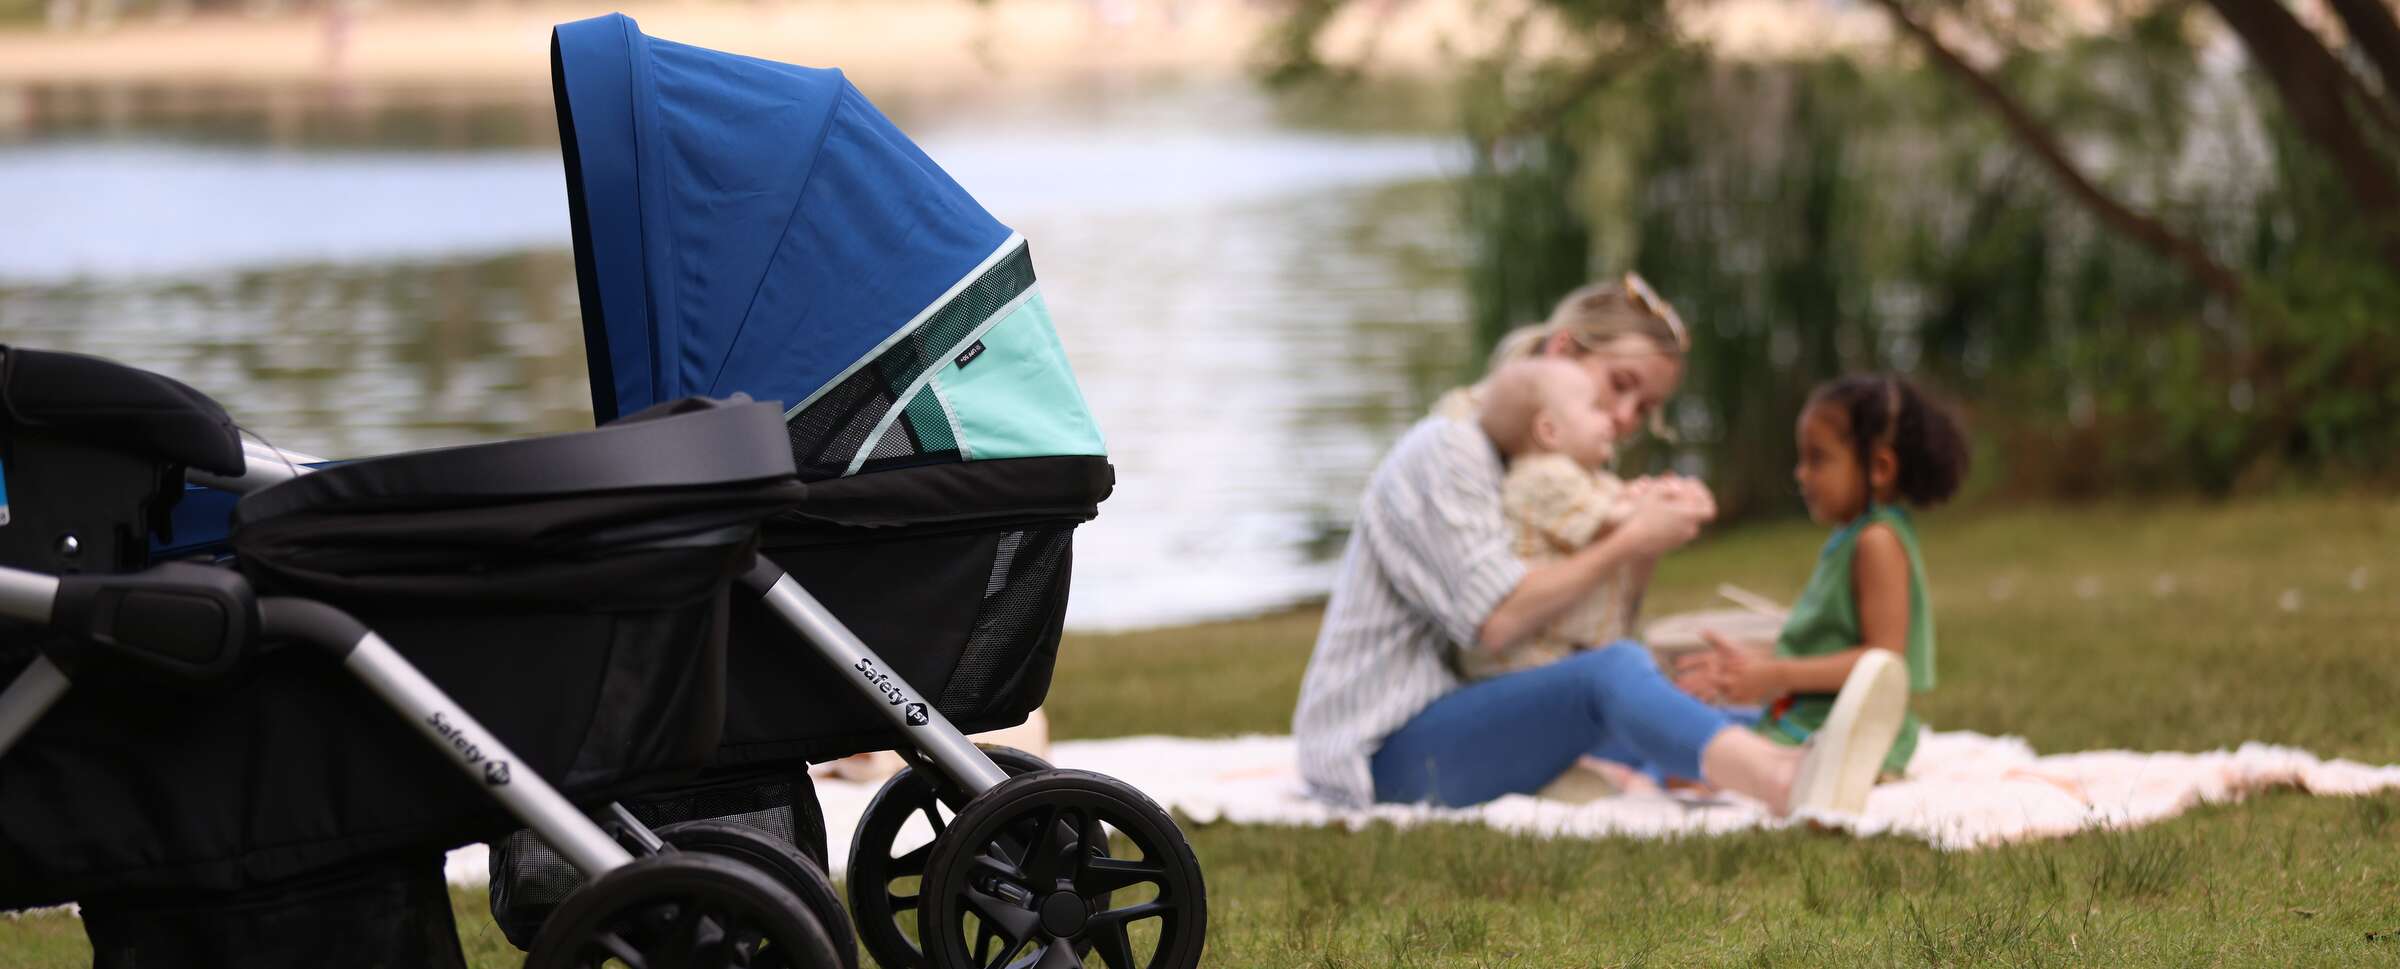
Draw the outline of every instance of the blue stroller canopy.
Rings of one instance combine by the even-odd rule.
[[[610,15],[558,26],[553,37],[553,80],[564,150],[595,412],[600,421],[681,396],[743,394],[785,402],[796,454],[810,478],[942,461],[1105,453],[1039,297],[1025,241],[988,213],[836,70],[799,67],[649,38],[628,17]]]

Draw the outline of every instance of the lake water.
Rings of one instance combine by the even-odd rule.
[[[1322,593],[1359,489],[1381,450],[1458,371],[1466,345],[1454,193],[1438,181],[1463,166],[1449,138],[1355,131],[1299,120],[1247,87],[1149,85],[997,114],[903,104],[892,111],[914,138],[1001,219],[1027,236],[1070,358],[1109,444],[1119,489],[1079,538],[1072,626],[1122,628],[1246,614]],[[176,376],[220,400],[250,429],[281,446],[340,458],[588,427],[590,412],[558,151],[546,104],[442,108],[386,97],[373,109],[231,101],[210,111],[145,110],[137,96],[96,112],[69,91],[45,95],[34,121],[0,137],[0,341],[104,355]]]

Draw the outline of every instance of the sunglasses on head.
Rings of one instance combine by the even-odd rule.
[[[1670,304],[1656,293],[1638,273],[1628,272],[1621,279],[1621,295],[1636,308],[1664,322],[1672,333],[1677,353],[1689,353],[1691,343],[1687,328]],[[1590,334],[1570,330],[1573,340],[1587,352],[1601,348]],[[1613,295],[1605,290],[1586,297],[1586,305],[1598,304]]]
[[[1623,276],[1622,284],[1631,301],[1644,310],[1664,321],[1673,333],[1679,352],[1689,352],[1691,342],[1686,328],[1679,316],[1668,302],[1659,296],[1639,274],[1629,271]]]

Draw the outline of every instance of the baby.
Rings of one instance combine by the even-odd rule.
[[[1502,490],[1503,512],[1514,533],[1514,553],[1530,567],[1563,559],[1623,522],[1632,509],[1626,484],[1606,469],[1614,454],[1614,431],[1606,413],[1609,392],[1583,368],[1566,360],[1536,358],[1506,365],[1483,388],[1478,424],[1509,462]],[[1612,642],[1630,635],[1632,589],[1622,573],[1605,581],[1602,592],[1576,604],[1529,640],[1500,650],[1470,649],[1459,653],[1459,673],[1468,680],[1478,680],[1548,664],[1581,649]]]

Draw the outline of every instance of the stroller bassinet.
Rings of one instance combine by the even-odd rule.
[[[1072,528],[1092,518],[1114,482],[1104,448],[1051,324],[1025,240],[994,219],[835,70],[797,67],[657,40],[615,15],[563,25],[553,35],[553,72],[596,417],[680,396],[740,393],[792,403],[783,416],[792,454],[810,489],[805,502],[769,525],[765,551],[963,730],[1018,724],[1043,698],[1064,616]],[[828,758],[901,743],[885,721],[763,610],[736,606],[722,765]]]

